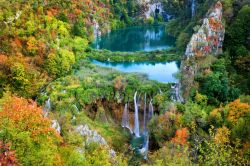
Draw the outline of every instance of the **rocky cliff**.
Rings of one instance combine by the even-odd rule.
[[[222,52],[222,47],[224,39],[225,29],[225,28],[222,22],[222,5],[220,1],[218,1],[208,12],[203,20],[203,24],[199,27],[197,32],[193,34],[189,43],[187,46],[185,54],[186,57],[196,56],[198,57],[205,56],[210,54],[215,55],[221,54]]]

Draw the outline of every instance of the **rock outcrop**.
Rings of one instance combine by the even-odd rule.
[[[203,20],[203,24],[202,25],[198,30],[198,32],[194,34],[191,38],[191,40],[187,46],[185,54],[186,57],[196,56],[198,57],[205,56],[210,54],[215,55],[221,54],[222,52],[223,41],[224,41],[225,28],[222,22],[222,5],[219,0],[212,9],[208,12],[206,16]]]
[[[87,145],[93,142],[97,143],[104,146],[109,150],[109,154],[111,158],[117,157],[116,156],[116,152],[111,148],[109,146],[105,139],[95,131],[90,129],[88,126],[89,125],[84,124],[86,125],[80,125],[76,127],[75,131],[79,133],[81,136],[86,137],[86,142],[85,142]]]
[[[78,127],[77,125],[76,132],[77,132],[81,135],[86,137],[86,144],[89,144],[93,142],[97,143],[101,145],[105,145],[106,147],[107,143],[106,140],[100,135],[95,131],[89,129],[88,125],[79,125]]]

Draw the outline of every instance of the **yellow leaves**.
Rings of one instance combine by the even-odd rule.
[[[196,91],[195,100],[198,104],[204,105],[203,106],[207,104],[208,99],[206,95],[203,95],[197,92]]]
[[[214,109],[214,110],[210,112],[210,116],[212,117],[216,117],[219,112],[221,112],[221,109],[219,108],[218,108]]]
[[[214,138],[215,143],[218,144],[226,144],[230,142],[230,138],[229,137],[231,132],[230,131],[227,127],[223,126],[222,128],[218,128]]]
[[[34,36],[30,36],[29,38],[28,36],[27,45],[27,49],[30,53],[35,54],[38,49],[38,45],[37,47],[38,43],[35,37]]]
[[[243,103],[239,100],[241,99],[238,99],[232,102],[228,105],[229,107],[229,111],[227,119],[231,122],[235,124],[236,124],[236,123],[240,117],[244,116],[246,113],[250,112],[250,105],[246,103]]]

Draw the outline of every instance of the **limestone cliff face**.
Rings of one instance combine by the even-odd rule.
[[[212,60],[206,60],[207,57],[209,59],[208,55],[217,55],[222,53],[222,49],[224,38],[225,28],[222,22],[222,5],[219,0],[207,13],[203,20],[203,24],[199,27],[197,32],[193,34],[190,41],[187,46],[185,54],[186,59],[182,61],[181,73],[182,73],[181,85],[182,85],[181,89],[182,95],[186,101],[188,100],[190,91],[193,87],[197,87],[199,86],[195,79],[196,74],[201,70],[203,64],[208,63]]]
[[[205,18],[204,17],[202,26],[198,29],[198,32],[193,34],[189,43],[187,46],[185,54],[186,57],[196,56],[198,57],[205,56],[210,54],[215,55],[221,54],[222,52],[223,41],[224,41],[225,28],[222,22],[222,5],[219,0],[210,10],[207,14]]]

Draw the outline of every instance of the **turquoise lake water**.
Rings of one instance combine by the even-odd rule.
[[[179,71],[177,62],[163,63],[143,62],[138,63],[134,62],[135,63],[129,62],[118,63],[106,62],[101,62],[96,60],[92,60],[92,64],[93,63],[99,66],[111,68],[124,72],[130,73],[132,72],[143,73],[147,74],[147,75],[150,80],[154,80],[165,83],[174,82],[178,81],[177,80],[174,76],[175,73]]]
[[[143,51],[149,51],[166,49],[174,47],[175,39],[167,34],[164,26],[147,26],[145,27],[137,27],[129,28],[118,30],[113,31],[96,39],[96,40],[92,45],[93,48],[98,49],[105,49],[113,51],[124,51],[128,52]],[[165,63],[160,62],[154,63],[156,62],[123,62],[119,63],[105,62],[100,62],[92,59],[92,63],[93,63],[99,66],[111,68],[118,70],[122,72],[132,72],[143,73],[147,75],[150,80],[155,80],[164,83],[176,82],[178,80],[174,76],[179,70],[177,62],[169,62],[171,63],[163,62]]]
[[[134,27],[117,30],[112,31],[100,37],[99,37],[93,42],[92,47],[96,49],[106,49],[112,51],[132,52],[137,51],[149,51],[167,49],[173,47],[175,42],[175,39],[167,34],[165,30],[165,26],[143,26],[141,27]]]

